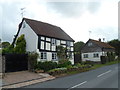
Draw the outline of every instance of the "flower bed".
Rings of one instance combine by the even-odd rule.
[[[89,71],[87,70],[93,66],[90,65],[85,65],[83,66],[79,67],[81,66],[77,67],[79,66],[70,66],[66,68],[59,68],[53,69],[47,72],[49,73],[49,74],[54,76],[57,75],[63,74],[75,71],[82,72]]]

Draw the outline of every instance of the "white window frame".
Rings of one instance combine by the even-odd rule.
[[[88,58],[90,56],[87,54],[83,54],[84,59],[85,58]]]
[[[92,46],[93,45],[91,41],[89,44],[88,42],[88,46]]]
[[[57,60],[57,53],[52,53],[52,60]]]
[[[70,45],[70,41],[67,41],[66,43],[68,47],[72,46]]]
[[[41,60],[47,60],[47,53],[45,52],[41,52],[41,58],[40,56]]]
[[[45,37],[41,36],[41,40],[45,40]]]
[[[51,42],[53,46],[56,45],[56,39],[52,38],[51,41]]]
[[[95,58],[99,58],[99,54],[98,53],[94,53],[93,56]]]

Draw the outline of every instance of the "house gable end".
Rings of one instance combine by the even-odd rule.
[[[98,45],[90,40],[88,40],[84,45],[82,48],[81,52],[83,53],[92,52],[98,52],[102,51],[102,48]]]

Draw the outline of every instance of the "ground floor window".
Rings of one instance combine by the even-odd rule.
[[[84,56],[83,54],[84,58],[88,58],[88,54],[84,54]]]
[[[57,60],[57,53],[52,53],[52,60]]]
[[[72,59],[73,57],[72,56],[72,52],[68,52],[67,54],[67,58]]]
[[[45,52],[41,52],[41,59],[46,60],[47,58],[47,53]]]
[[[100,54],[97,53],[93,54],[94,59],[95,58],[98,58],[100,56],[98,55]]]

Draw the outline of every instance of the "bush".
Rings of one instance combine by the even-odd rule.
[[[67,72],[67,68],[57,68],[50,70],[47,72],[51,75],[57,75],[62,74]]]
[[[38,54],[35,52],[28,52],[28,67],[29,71],[34,71],[37,67],[38,69],[37,62]]]
[[[7,48],[3,48],[2,50],[2,54],[12,53],[16,53],[14,52],[14,48],[13,45],[8,46]]]
[[[44,62],[38,62],[37,66],[39,70],[40,69],[46,71],[48,71],[52,69],[55,69],[57,67],[57,63],[55,62],[50,61],[46,61]]]
[[[70,61],[68,60],[59,60],[58,64],[58,68],[70,66],[68,65],[72,65]]]
[[[14,49],[16,53],[21,53],[19,54],[24,53],[26,52],[26,42],[24,36],[24,34],[23,34],[17,39],[16,43],[16,47]]]
[[[92,65],[93,67],[94,63],[95,62],[91,61],[88,60],[83,63],[85,64]]]

